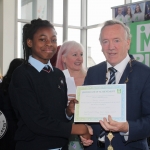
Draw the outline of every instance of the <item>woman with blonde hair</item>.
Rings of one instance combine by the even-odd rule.
[[[67,41],[65,42],[64,42],[60,49],[58,53],[56,65],[56,67],[60,69],[61,70],[69,69],[68,70],[68,71],[71,77],[74,77],[75,82],[76,86],[81,86],[83,84],[85,76],[86,76],[86,72],[84,68],[83,67],[83,54],[84,50],[83,46],[79,43],[75,41]]]

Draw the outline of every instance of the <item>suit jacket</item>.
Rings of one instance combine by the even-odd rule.
[[[133,59],[131,59],[131,60],[127,65],[121,78],[119,84],[126,84],[127,86],[127,98],[126,96],[127,102],[127,120],[129,124],[129,134],[128,139],[126,142],[123,136],[118,132],[113,133],[114,137],[111,142],[112,145],[115,150],[148,150],[147,140],[146,139],[150,134],[150,68],[142,63],[138,62]],[[85,79],[84,85],[92,85],[105,84],[106,82],[106,78],[107,66],[106,62],[103,62],[99,64],[88,69],[87,75]],[[90,146],[84,148],[87,150],[97,150],[97,139],[99,135],[101,128],[100,124],[98,123],[91,123],[88,125],[91,125],[93,129],[93,134],[92,138],[95,142]],[[105,139],[105,148],[106,150],[109,144],[109,142],[107,136]],[[108,132],[105,133],[108,134]]]

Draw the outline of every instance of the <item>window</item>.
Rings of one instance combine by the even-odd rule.
[[[141,1],[139,0],[132,0],[132,3]]]
[[[124,0],[117,0],[113,1],[109,0],[110,1],[102,0],[88,0],[88,11],[87,22],[88,26],[93,25],[93,28],[88,29],[87,32],[87,67],[89,67],[99,63],[105,60],[105,58],[101,50],[101,46],[99,40],[100,30],[103,22],[104,22],[107,20],[112,19],[112,11],[111,7],[115,6],[122,5],[124,4]],[[98,28],[96,24],[98,24],[99,27]]]
[[[63,35],[62,31],[63,33],[62,28],[62,27],[55,27],[55,29],[57,33],[57,45],[62,45],[63,39],[62,41]]]
[[[112,11],[111,7],[115,6],[122,5],[124,4],[124,0],[114,0],[116,1],[108,0],[88,0],[88,4],[86,5],[88,5],[87,12],[88,14],[87,25],[91,25],[96,24],[103,23],[105,20],[112,19]]]
[[[68,35],[68,40],[74,40],[80,43],[82,40],[84,44],[88,44],[83,46],[87,51],[87,65],[88,67],[101,62],[105,60],[105,59],[101,50],[99,39],[100,30],[103,22],[109,19],[112,19],[112,11],[111,7],[122,5],[124,5],[125,0],[114,0],[116,1],[108,0],[92,0],[82,1],[82,3],[84,7],[84,9],[81,11],[81,0],[68,0]],[[18,52],[18,57],[23,57],[22,44],[22,28],[24,24],[24,22],[29,22],[30,20],[39,18],[44,19],[49,19],[47,18],[53,19],[50,21],[54,24],[57,34],[57,43],[58,45],[62,45],[63,41],[63,34],[67,34],[67,33],[63,33],[63,0],[18,0],[18,30],[17,28],[18,34],[18,46],[17,44]],[[52,8],[53,12],[52,14],[47,14],[48,11],[49,13],[49,8],[47,8],[49,4],[54,4],[49,6]],[[81,28],[81,13],[83,11],[88,14],[82,14],[83,18],[84,17],[82,21],[83,24]],[[81,32],[84,27],[85,32],[82,32],[84,39],[81,39]],[[87,10],[85,9],[86,4],[87,6]],[[87,36],[86,38],[86,34],[87,32]]]
[[[81,0],[69,0],[68,3],[69,3],[68,8],[68,23],[69,25],[80,26],[80,22],[81,16],[80,18],[81,14]]]
[[[47,19],[47,0],[44,0],[40,1],[42,0],[37,0],[37,10],[36,15],[37,13],[37,18],[46,19]]]
[[[78,29],[70,29],[69,27],[68,32],[68,40],[73,40],[80,43],[80,30]]]
[[[53,14],[54,18],[54,23],[61,24],[63,24],[63,0],[53,0],[54,4],[54,16]]]
[[[87,47],[87,67],[89,67],[99,63],[105,60],[105,58],[101,50],[101,48],[99,40],[100,29],[102,28],[98,27],[97,28],[89,29],[87,35],[87,44],[88,42]]]
[[[18,34],[17,39],[18,43],[17,48],[18,52],[17,50],[17,57],[19,58],[23,58],[23,52],[22,39],[22,29],[25,24],[23,23],[18,23]]]
[[[41,0],[43,1],[39,0],[18,0],[18,19],[25,19],[30,20],[38,18],[45,19],[47,18],[47,0]]]
[[[18,0],[18,19],[26,19],[31,20],[32,18],[32,2],[26,3],[20,0]]]

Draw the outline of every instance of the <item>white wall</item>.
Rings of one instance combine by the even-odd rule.
[[[0,0],[0,21],[1,19],[0,24],[0,75],[1,75],[3,67],[2,62],[3,64],[3,56],[2,58],[3,54],[3,50],[2,52],[3,46],[3,20],[2,22],[3,18],[3,2],[4,1]]]
[[[0,73],[4,76],[8,68],[9,64],[11,61],[11,60],[15,58],[15,31],[16,19],[16,15],[15,0],[0,0]]]

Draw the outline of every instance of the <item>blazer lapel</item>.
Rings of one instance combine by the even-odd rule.
[[[123,84],[128,82],[129,81],[129,77],[128,79],[130,73],[133,71],[133,67],[136,63],[136,61],[135,60],[131,58],[127,65],[121,78],[119,82],[119,84]]]

